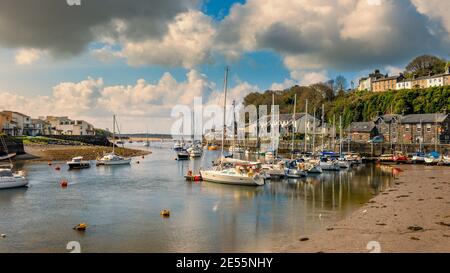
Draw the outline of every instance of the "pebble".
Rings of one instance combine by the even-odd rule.
[[[415,241],[421,240],[419,238],[415,237],[411,237],[411,240],[417,240]]]
[[[421,231],[424,229],[422,227],[418,226],[414,225],[416,226],[409,226],[408,229],[412,231]]]
[[[307,241],[310,239],[306,237],[300,239],[301,242]]]

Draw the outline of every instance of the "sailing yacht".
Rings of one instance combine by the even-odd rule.
[[[97,165],[126,165],[131,163],[131,158],[126,158],[115,154],[115,146],[113,142],[113,148],[112,153],[104,155],[103,157],[97,160]],[[115,139],[116,115],[113,115],[113,140]]]
[[[224,143],[226,127],[226,105],[228,78],[228,66],[225,70],[224,89],[224,100],[223,123],[221,154],[220,164],[217,166],[209,170],[204,170],[200,171],[203,180],[209,182],[234,185],[259,186],[264,185],[264,177],[259,173],[261,172],[260,163],[254,163],[224,158]]]
[[[10,163],[10,168],[0,168],[0,189],[9,189],[14,188],[23,187],[28,185],[28,182],[23,172],[19,172],[15,173],[12,170],[13,164],[11,158],[13,157],[9,157],[5,158],[8,159]],[[8,149],[5,141],[2,135],[0,135],[0,140],[4,150],[7,155],[8,153]]]

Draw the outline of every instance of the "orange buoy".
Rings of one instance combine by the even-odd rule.
[[[68,187],[68,181],[64,179],[63,178],[60,182],[61,187],[64,188]]]
[[[138,164],[140,164],[140,161],[135,162]]]
[[[56,167],[55,168],[56,171],[60,171],[62,169],[58,166]]]
[[[48,162],[48,165],[51,166],[53,164],[50,162]]]
[[[142,159],[146,158],[144,157],[146,156],[142,156]]]

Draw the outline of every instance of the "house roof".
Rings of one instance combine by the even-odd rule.
[[[369,133],[373,131],[375,127],[375,123],[373,122],[354,122],[345,130],[348,132],[356,132]]]
[[[402,117],[401,115],[395,114],[386,114],[376,117],[373,121],[375,122],[380,119],[384,121],[386,123],[392,123],[393,121],[397,121],[401,119]]]
[[[404,124],[413,123],[434,123],[436,122],[441,123],[447,119],[449,115],[447,114],[437,113],[439,114],[413,114],[404,116],[400,121],[400,122]]]

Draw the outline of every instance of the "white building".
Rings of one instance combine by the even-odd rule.
[[[431,76],[431,77],[427,79],[427,87],[433,87],[444,86],[444,74],[439,74],[441,75],[437,75]]]
[[[396,90],[411,89],[412,87],[412,80],[406,79],[403,80],[396,83]]]
[[[59,117],[49,116],[45,118],[46,122],[50,123],[51,127],[51,134],[56,135],[95,135],[95,133],[93,125],[83,120],[72,120],[67,117]],[[43,119],[42,117],[39,119]]]

